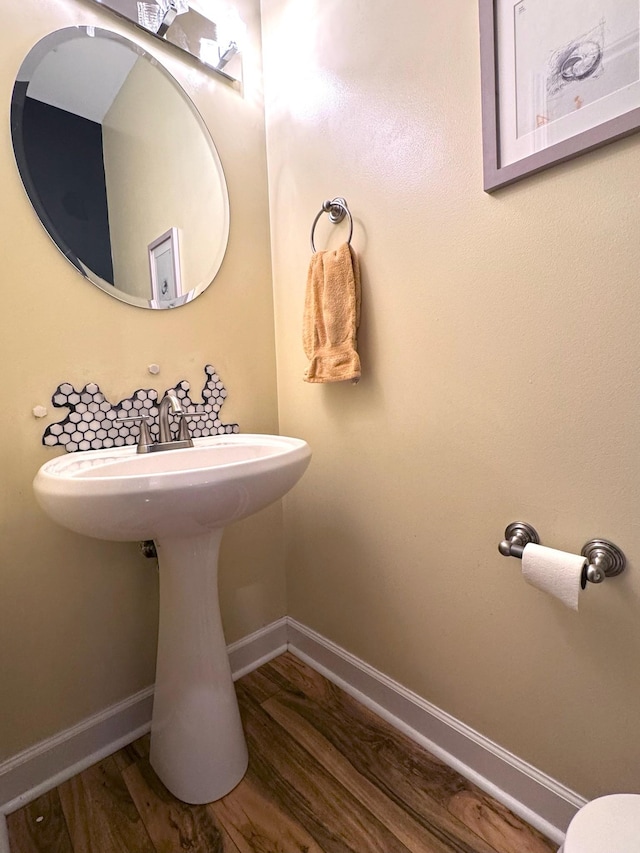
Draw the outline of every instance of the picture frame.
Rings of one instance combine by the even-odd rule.
[[[638,131],[640,127],[640,3],[635,0],[479,0],[484,190],[490,192]]]
[[[148,247],[152,300],[152,304],[156,307],[172,307],[181,303],[182,289],[181,272],[179,252],[179,237],[177,227],[172,227],[152,242]]]

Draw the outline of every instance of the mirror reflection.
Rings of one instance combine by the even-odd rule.
[[[229,225],[228,195],[222,167],[210,134],[189,98],[172,76],[141,48],[116,34],[90,26],[59,30],[40,41],[29,53],[18,72],[12,98],[12,137],[17,165],[30,201],[52,240],[81,274],[114,297],[140,307],[173,308],[191,301],[211,283],[222,263],[227,244]]]

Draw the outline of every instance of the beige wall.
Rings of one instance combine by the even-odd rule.
[[[45,519],[32,498],[30,479],[52,452],[39,446],[45,423],[31,417],[32,406],[45,402],[58,382],[98,382],[112,400],[154,383],[160,390],[185,376],[197,389],[205,362],[215,363],[231,394],[222,414],[246,431],[277,431],[307,438],[314,452],[312,466],[285,503],[288,612],[585,796],[639,788],[640,745],[635,731],[640,702],[637,553],[639,318],[637,288],[640,175],[636,167],[638,140],[631,138],[488,197],[481,189],[481,149],[476,4],[461,0],[410,3],[264,0],[270,193],[280,424],[277,415],[257,15],[253,0],[242,0],[251,35],[243,96],[166,51],[155,50],[193,98],[213,133],[229,182],[232,214],[229,250],[216,284],[192,304],[173,312],[151,312],[122,305],[79,279],[41,233],[15,172],[7,125],[0,137],[4,291],[0,365],[7,402],[2,411],[0,662],[2,705],[0,759],[134,692],[152,681],[158,581],[133,545],[97,542],[68,534]],[[362,259],[364,300],[360,344],[364,374],[359,386],[305,385],[300,332],[310,224],[325,197],[346,196],[356,220],[353,242]],[[222,549],[221,590],[227,641],[233,641],[286,612],[279,507],[229,529]],[[499,557],[496,547],[507,522],[521,518],[536,524],[546,544],[577,551],[590,536],[607,536],[624,548],[631,563],[626,575],[585,592],[577,615],[522,582],[519,562]],[[0,68],[6,110],[17,66],[33,43],[54,28],[83,21],[121,27],[80,0],[26,0],[5,10]],[[322,224],[316,233],[319,247],[345,233]],[[145,366],[155,360],[163,371],[152,383]]]
[[[139,58],[133,67],[103,121],[103,143],[114,275],[120,289],[145,299],[152,299],[148,251],[148,245],[172,227],[177,227],[183,293],[200,286],[224,254],[227,210],[221,184],[223,180],[217,158],[196,114],[188,107],[183,96],[171,82],[145,59]]]
[[[2,333],[0,337],[0,373],[4,399],[0,414],[0,708],[0,760],[150,685],[154,675],[158,578],[152,563],[139,556],[136,544],[100,542],[68,533],[48,521],[33,500],[31,481],[39,466],[58,451],[41,447],[44,426],[61,415],[49,403],[56,385],[65,380],[81,386],[95,380],[112,402],[141,387],[157,387],[160,392],[185,377],[195,390],[202,386],[204,364],[214,363],[230,393],[221,417],[239,423],[242,431],[277,432],[273,321],[263,116],[259,77],[253,63],[247,63],[244,95],[166,48],[143,42],[176,76],[199,108],[212,133],[225,166],[232,208],[230,241],[223,267],[213,286],[194,302],[174,311],[149,311],[122,304],[84,281],[60,255],[41,228],[24,193],[13,161],[8,116],[13,80],[23,58],[36,41],[55,28],[93,22],[127,34],[133,31],[88,3],[65,0],[26,0],[19,4],[5,4],[0,42],[0,83],[5,120],[0,131],[0,232],[2,236]],[[220,587],[227,642],[232,642],[285,614],[281,510],[276,506],[227,530],[222,550]],[[259,63],[259,13],[255,0],[242,0],[242,12],[249,25],[249,54]],[[31,410],[37,404],[49,405],[49,417],[36,421]],[[161,365],[161,375],[152,378],[145,368],[154,361]]]
[[[586,797],[618,790],[640,791],[640,673],[639,377],[640,137],[623,141],[489,196],[483,192],[477,4],[468,0],[413,2],[318,0],[262,0],[281,432],[307,438],[315,454],[310,469],[285,502],[289,613]],[[305,385],[300,331],[311,222],[325,198],[344,194],[355,216],[354,242],[363,269],[362,380],[357,387]],[[585,591],[578,615],[522,582],[519,561],[504,559],[496,550],[507,522],[521,519],[534,523],[546,544],[576,551],[592,536],[609,537],[625,550],[631,563],[626,575]],[[317,245],[328,245],[329,229],[318,230]]]

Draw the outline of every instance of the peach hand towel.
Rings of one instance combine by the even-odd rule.
[[[361,289],[358,259],[348,243],[344,243],[336,250],[315,252],[312,256],[308,272],[303,321],[303,340],[304,350],[310,362],[304,377],[306,382],[321,383],[349,380],[357,382],[361,374],[356,335],[360,320]]]

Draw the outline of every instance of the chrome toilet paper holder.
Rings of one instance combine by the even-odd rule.
[[[622,573],[626,566],[626,557],[619,547],[605,539],[597,538],[586,542],[580,553],[588,562],[583,571],[582,580],[583,589],[587,581],[594,583],[601,583],[607,578],[616,576]],[[510,556],[520,559],[527,544],[540,544],[540,538],[535,528],[526,522],[512,522],[505,530],[505,538],[499,543],[498,550],[504,556]]]

